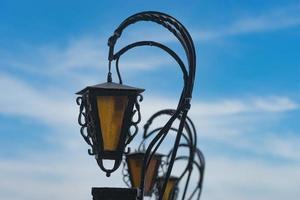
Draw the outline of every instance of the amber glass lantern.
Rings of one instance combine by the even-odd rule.
[[[137,98],[145,89],[142,89],[111,82],[107,82],[105,83],[87,87],[75,94],[81,95],[77,100],[78,104],[80,104],[79,124],[82,126],[81,133],[85,140],[92,148],[89,152],[91,155],[95,155],[97,162],[101,169],[107,173],[107,176],[118,168],[121,162],[123,153],[126,145],[132,136],[129,132],[131,126],[137,123],[132,121],[132,118],[135,112],[133,107],[138,107],[137,111],[139,112],[139,108]],[[112,168],[108,169],[103,165],[103,160],[115,160],[114,164]],[[83,117],[84,122],[81,121]]]
[[[177,186],[179,179],[178,177],[172,176],[168,179],[166,187],[162,200],[175,200],[177,195]],[[157,180],[157,188],[159,193],[161,192],[163,185],[165,181],[165,177],[159,177]]]
[[[141,152],[127,154],[126,159],[131,185],[132,188],[139,188],[140,186],[141,180],[141,176],[143,165],[143,164],[145,153]],[[154,154],[154,155],[151,160],[147,169],[145,178],[144,195],[147,196],[151,196],[156,179],[158,175],[158,169],[161,163],[161,159],[163,155],[159,154]]]

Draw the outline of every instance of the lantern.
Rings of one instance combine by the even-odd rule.
[[[177,195],[177,191],[178,189],[177,184],[179,180],[179,178],[174,176],[171,176],[167,181],[166,189],[165,190],[162,200],[175,200]],[[159,193],[161,192],[163,185],[165,181],[165,177],[159,177],[157,180],[157,188]]]
[[[143,164],[145,153],[141,152],[136,152],[138,153],[134,153],[126,155],[126,160],[128,168],[130,181],[133,188],[137,188],[140,186],[142,169],[144,167]],[[163,155],[159,154],[154,154],[150,162],[146,172],[145,178],[144,195],[147,196],[151,196],[152,191],[158,174],[158,169],[161,163],[161,159]]]
[[[87,87],[75,94],[82,95],[77,99],[77,103],[80,105],[79,124],[82,126],[81,133],[85,140],[92,148],[89,152],[89,154],[94,155],[100,168],[107,173],[108,176],[119,167],[126,144],[129,143],[132,138],[135,134],[131,135],[129,131],[131,126],[136,126],[140,119],[139,107],[137,97],[145,90],[111,82],[107,82],[105,83]],[[103,161],[104,159],[113,160],[114,164],[112,168],[108,169],[104,166]],[[138,121],[134,122],[132,120],[133,115],[138,110],[139,117]],[[134,111],[134,107],[136,107],[136,111]]]

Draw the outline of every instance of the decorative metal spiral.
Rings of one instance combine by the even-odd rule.
[[[90,114],[91,108],[87,105],[90,105],[88,101],[89,101],[88,93],[80,97],[77,97],[76,101],[79,106],[79,111],[78,122],[81,127],[80,130],[80,132],[82,136],[86,142],[91,148],[92,149],[88,149],[89,156],[90,155],[95,155],[95,152],[93,148],[94,141],[96,141],[96,137],[94,131],[94,122],[91,113]]]
[[[130,119],[132,119],[131,124],[128,131],[128,138],[126,142],[126,146],[127,145],[131,142],[138,132],[138,124],[141,120],[141,118],[140,107],[139,102],[143,101],[143,97],[140,93],[136,98],[134,104],[134,109],[132,114],[132,118]],[[134,116],[137,112],[137,119],[135,121],[133,120]],[[131,132],[131,127],[135,128],[134,129],[132,133]]]

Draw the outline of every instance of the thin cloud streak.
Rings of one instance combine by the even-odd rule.
[[[108,49],[106,39],[93,36],[87,36],[79,38],[73,39],[63,46],[49,45],[34,47],[29,45],[24,47],[25,55],[18,57],[11,55],[7,52],[2,53],[1,64],[10,68],[15,68],[21,71],[31,72],[33,74],[41,74],[53,76],[64,74],[70,76],[77,76],[76,71],[81,70],[94,73],[96,71],[100,74],[104,72],[108,63],[107,58]],[[191,32],[194,40],[200,42],[204,41],[208,42],[214,39],[247,34],[260,33],[285,29],[288,28],[299,27],[300,23],[300,5],[292,6],[271,10],[260,15],[255,15],[233,21],[226,26],[217,26],[209,30],[195,30]],[[121,61],[122,70],[130,70],[134,69],[145,70],[152,70],[164,65],[168,65],[172,64],[171,59],[166,56],[158,58],[156,54],[146,56],[148,57],[132,58],[127,58]],[[158,32],[150,30],[150,33],[146,33],[141,39],[157,39],[161,42],[166,43],[170,43],[177,42],[176,38],[171,34],[167,32]],[[130,35],[124,38],[122,44],[132,40],[132,35]],[[34,60],[31,59],[34,54]],[[135,38],[135,41],[140,39]]]
[[[201,28],[192,30],[191,33],[194,41],[198,42],[209,42],[215,39],[222,38],[230,36],[234,36],[268,32],[281,30],[289,28],[299,27],[300,23],[300,4],[299,4],[278,8],[274,8],[267,10],[260,14],[250,14],[248,17],[242,16],[237,19],[233,19],[226,24],[222,23],[221,25],[213,25],[213,27],[209,29],[203,29]],[[135,34],[130,34],[128,39],[134,40],[132,39],[144,40],[149,38],[154,40],[158,40],[159,42],[170,43],[178,42],[176,38],[172,34],[167,31],[161,30],[163,31],[156,32],[151,29],[145,33],[145,30],[138,30],[134,32]],[[136,34],[137,33],[144,33],[142,34]]]
[[[53,92],[48,92],[45,90],[40,90],[36,89],[30,85],[25,82],[6,74],[0,74],[0,91],[3,91],[5,95],[0,98],[0,111],[2,114],[20,116],[32,118],[34,119],[50,125],[61,124],[69,124],[74,123],[75,117],[75,106],[70,105],[68,100],[59,97],[64,97],[60,91],[56,91],[55,94],[50,94]]]
[[[85,36],[71,40],[64,46],[59,46],[50,44],[33,47],[29,45],[25,45],[23,48],[23,54],[18,56],[12,55],[8,52],[1,58],[0,63],[3,66],[8,69],[15,69],[19,72],[24,72],[36,75],[41,75],[49,77],[63,76],[66,77],[78,77],[79,72],[84,72],[90,74],[91,76],[96,73],[101,75],[107,73],[108,65],[108,61],[107,57],[108,49],[106,45],[106,40],[91,36]],[[124,71],[137,69],[142,70],[153,70],[162,66],[167,66],[173,63],[172,59],[167,56],[161,56],[161,54],[151,53],[146,56],[137,55],[134,59],[126,56],[120,60],[120,70]],[[32,57],[34,54],[34,60]]]
[[[13,55],[6,51],[2,52],[1,65],[5,66],[8,68],[14,68],[21,72],[24,71],[34,74],[40,74],[54,76],[61,75],[72,76],[78,79],[77,71],[84,71],[92,74],[96,72],[100,74],[106,72],[108,62],[107,59],[108,48],[106,39],[88,35],[86,36],[70,40],[65,46],[50,45],[34,46],[28,45],[22,48],[24,55],[18,56]],[[217,26],[209,30],[196,30],[192,31],[192,36],[195,41],[210,41],[214,39],[245,34],[260,33],[285,29],[300,26],[300,6],[296,5],[279,9],[275,9],[257,16],[254,15],[246,18],[242,18],[231,22],[226,26],[221,27]],[[167,66],[172,64],[172,60],[166,56],[161,57],[158,59],[156,54],[145,57],[141,56],[140,58],[135,57],[134,59],[128,58],[121,61],[122,70],[131,70],[135,69],[144,70],[152,70],[162,66]],[[145,35],[143,39],[155,38],[164,43],[170,43],[177,42],[176,38],[171,34],[167,32],[157,32],[153,31]],[[132,40],[131,35],[124,38],[122,44]],[[140,39],[135,38],[135,41]],[[34,54],[34,60],[32,58]]]
[[[290,111],[294,111],[299,109],[299,104],[287,97],[281,96],[272,96],[270,97],[253,97],[249,99],[221,99],[211,102],[194,101],[190,115],[200,132],[200,136],[207,139],[213,139],[236,148],[243,149],[258,149],[266,154],[275,155],[292,160],[299,160],[299,156],[294,154],[295,150],[294,139],[288,140],[282,140],[276,137],[265,137],[258,143],[252,140],[252,133],[259,129],[261,123],[270,120],[279,120],[281,115]],[[7,75],[0,75],[0,89],[9,91],[0,100],[0,114],[9,115],[31,118],[45,124],[55,128],[60,131],[65,129],[74,130],[77,117],[78,108],[75,103],[74,96],[71,97],[59,95],[60,91],[54,92],[41,91],[26,83]],[[167,108],[176,108],[176,103],[174,100],[160,97],[145,97],[144,102],[141,103],[142,108],[142,120],[141,125],[156,111]],[[63,145],[69,148],[77,148],[74,139],[66,139]],[[271,151],[274,149],[286,149],[283,151]],[[255,144],[260,145],[261,148],[254,148]],[[256,127],[253,131],[252,127]],[[260,154],[257,150],[256,154]],[[66,136],[69,134],[62,134]]]
[[[6,74],[0,74],[0,91],[7,91],[5,95],[0,100],[0,112],[6,114],[23,116],[28,117],[32,117],[43,122],[56,124],[57,122],[64,123],[73,124],[76,107],[74,100],[75,96],[61,96],[62,91],[50,92],[39,90],[25,82]],[[298,109],[299,105],[288,97],[282,96],[273,96],[271,97],[255,97],[248,99],[232,99],[234,100],[223,99],[213,102],[204,102],[194,101],[191,114],[196,113],[200,116],[211,116],[234,115],[246,113],[261,113],[285,112]],[[151,115],[153,111],[167,108],[176,108],[176,102],[172,99],[157,97],[152,97],[148,99],[145,97],[145,102],[142,103],[143,105],[145,116]]]
[[[300,5],[295,5],[287,7],[278,9],[274,9],[268,12],[255,16],[255,15],[248,17],[239,19],[230,23],[222,28],[217,28],[210,30],[193,31],[192,34],[195,40],[202,41],[209,41],[213,39],[221,38],[229,36],[243,35],[248,34],[266,32],[279,30],[288,28],[299,27],[300,23]]]
[[[285,198],[292,199],[296,199],[299,194],[298,188],[300,175],[299,170],[299,165],[292,166],[283,164],[281,165],[276,165],[256,160],[250,159],[246,157],[243,159],[230,159],[222,157],[224,158],[220,158],[208,159],[205,180],[205,187],[203,195],[210,199],[223,199],[224,197],[235,200],[243,199],[247,200],[254,199],[258,200],[273,199],[281,199]]]
[[[0,167],[2,174],[2,178],[0,182],[0,191],[3,197],[11,200],[26,199],[37,200],[42,198],[46,200],[55,199],[71,199],[77,200],[90,197],[90,187],[95,186],[103,186],[108,185],[116,187],[123,187],[125,186],[121,179],[120,169],[109,178],[106,178],[94,162],[94,158],[90,157],[79,151],[64,151],[57,155],[41,155],[37,159],[32,159],[13,161],[1,161]],[[208,153],[207,160],[207,168],[205,176],[205,184],[202,198],[216,200],[221,199],[225,195],[229,198],[234,200],[245,199],[259,199],[257,200],[270,199],[279,200],[283,197],[291,199],[296,199],[299,195],[298,185],[300,177],[300,165],[274,165],[264,162],[247,158],[241,159],[234,159],[227,157],[212,156]],[[192,184],[197,182],[192,176]],[[21,187],[16,187],[16,183],[23,186]],[[67,155],[78,155],[71,157]],[[279,191],[275,193],[274,190]],[[174,170],[180,170],[175,168]]]

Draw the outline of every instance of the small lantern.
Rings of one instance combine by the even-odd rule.
[[[140,119],[139,107],[137,98],[145,90],[111,82],[107,82],[105,83],[87,87],[75,94],[82,95],[77,99],[77,103],[80,105],[79,124],[82,126],[81,133],[85,140],[93,149],[88,151],[92,155],[94,155],[101,169],[106,172],[108,176],[119,167],[126,144],[131,140],[134,135],[129,134],[129,130],[132,125],[136,126]],[[106,169],[103,164],[104,159],[115,161],[112,169]],[[136,111],[133,111],[135,105],[139,118],[137,122],[132,122],[132,117]],[[83,117],[84,122],[81,121]]]
[[[126,160],[128,168],[130,180],[132,188],[137,188],[140,186],[141,180],[141,176],[143,165],[143,164],[145,153],[139,152],[135,153],[134,153],[126,155]],[[147,196],[151,196],[152,191],[158,174],[158,169],[161,163],[161,159],[163,155],[159,154],[154,154],[150,162],[146,172],[145,178],[144,195]]]
[[[177,191],[178,189],[177,184],[179,180],[179,178],[174,176],[172,176],[168,179],[166,187],[162,200],[175,200],[177,195]],[[157,188],[160,195],[162,188],[165,181],[165,177],[159,177],[157,180]]]

